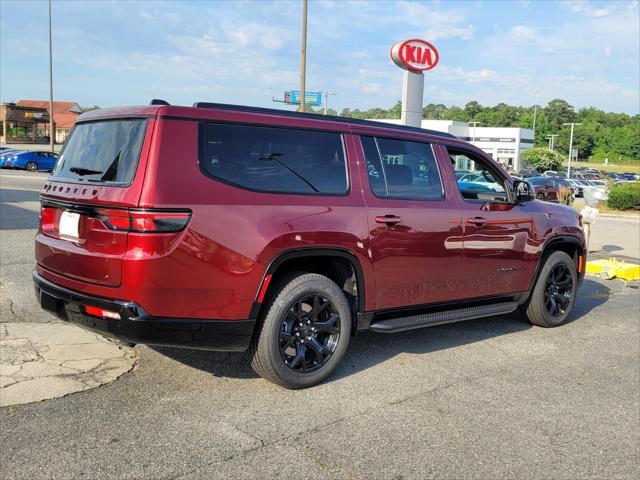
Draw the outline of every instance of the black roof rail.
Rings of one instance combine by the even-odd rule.
[[[346,123],[382,128],[390,128],[399,130],[408,131],[450,138],[457,138],[451,133],[438,131],[409,126],[346,117],[342,117],[303,112],[291,111],[260,107],[204,102],[195,102],[192,106],[195,108],[202,108],[228,110],[246,112],[295,117]]]
[[[159,105],[170,106],[170,105],[167,101],[160,99],[152,99],[150,103],[150,105]]]

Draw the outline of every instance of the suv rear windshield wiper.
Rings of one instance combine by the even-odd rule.
[[[283,153],[274,152],[272,153],[266,154],[260,157],[260,160],[267,161],[275,161],[283,167],[290,171],[292,173],[299,178],[304,182],[315,192],[320,192],[312,183],[299,173],[284,163],[280,161],[277,157],[283,156]]]
[[[82,176],[85,175],[89,175],[102,174],[103,172],[101,171],[89,169],[81,167],[72,167],[68,169],[70,172],[75,173]]]

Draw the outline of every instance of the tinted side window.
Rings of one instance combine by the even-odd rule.
[[[456,173],[465,172],[465,174],[457,179],[458,188],[462,196],[466,200],[484,202],[488,201],[503,202],[508,201],[504,180],[500,178],[484,160],[474,155],[463,150],[458,150],[451,147],[447,147],[450,160]]]
[[[331,195],[345,195],[348,190],[347,173],[341,137],[339,133],[331,133],[278,128],[239,125],[207,124],[205,128],[205,140],[204,157],[201,161],[201,167],[205,173],[224,182],[243,188],[263,192]]]
[[[362,137],[363,146],[366,157],[370,183],[373,193],[380,197],[413,200],[440,200],[444,198],[442,183],[435,159],[430,144],[404,140],[367,137]]]

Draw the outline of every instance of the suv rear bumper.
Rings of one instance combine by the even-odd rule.
[[[36,272],[32,272],[37,300],[42,308],[55,314],[63,320],[80,325],[110,338],[115,338],[126,342],[222,351],[243,351],[247,349],[251,341],[255,323],[255,319],[243,320],[224,320],[158,317],[151,317],[139,306],[133,302],[118,301],[91,296],[62,287],[45,279]],[[97,307],[120,314],[119,320],[96,317],[88,314],[84,311],[85,306]]]

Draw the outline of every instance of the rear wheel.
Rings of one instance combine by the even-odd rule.
[[[309,387],[318,384],[330,375],[341,361],[348,346],[351,330],[351,312],[348,301],[341,289],[329,278],[316,274],[295,273],[288,276],[276,287],[266,307],[266,311],[259,331],[254,339],[251,349],[251,366],[262,377],[285,388],[297,389]]]
[[[38,170],[38,167],[36,163],[32,161],[31,161],[27,163],[25,168],[26,168],[27,171],[34,172]]]
[[[575,264],[571,257],[566,252],[556,251],[551,254],[545,262],[539,276],[526,309],[526,315],[531,323],[545,327],[554,327],[563,324],[570,314],[574,304],[577,287],[577,272]]]
[[[536,195],[536,198],[539,200],[544,200],[545,198],[544,194],[542,193],[540,193]]]

